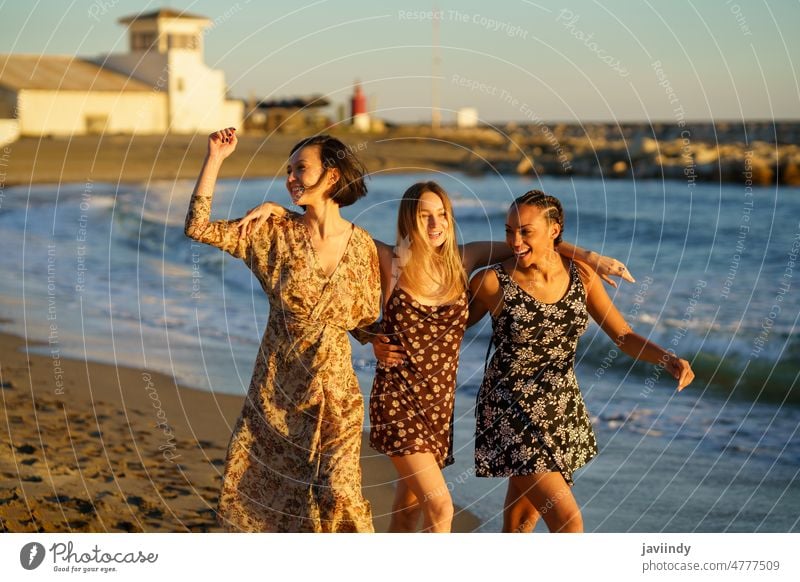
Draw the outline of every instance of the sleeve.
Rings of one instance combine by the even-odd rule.
[[[212,198],[193,195],[187,215],[185,226],[185,235],[192,239],[218,248],[237,258],[245,259],[249,256],[251,247],[251,237],[240,239],[238,226],[236,220],[228,220],[210,221]]]
[[[377,250],[371,238],[366,234],[368,242],[364,244],[369,250],[368,260],[365,261],[365,271],[361,290],[361,294],[363,307],[360,319],[351,333],[360,343],[364,344],[371,341],[373,337],[381,332],[381,324],[377,321],[380,316],[381,306],[381,290],[379,264]]]

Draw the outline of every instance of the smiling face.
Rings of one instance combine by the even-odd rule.
[[[306,205],[318,200],[335,184],[337,176],[337,170],[332,168],[326,170],[323,166],[320,154],[321,150],[320,146],[314,145],[300,148],[290,157],[287,169],[286,187],[295,205]]]
[[[442,246],[447,239],[449,232],[450,224],[447,212],[441,199],[438,195],[430,191],[424,191],[419,199],[417,216],[419,229],[431,246],[436,248]]]
[[[515,205],[510,208],[507,218],[506,229],[506,241],[513,252],[520,266],[526,267],[535,263],[548,253],[554,251],[554,241],[558,235],[560,228],[558,224],[548,221],[543,210],[537,207],[523,204],[519,206]]]

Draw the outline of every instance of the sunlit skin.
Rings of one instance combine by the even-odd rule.
[[[513,206],[509,211],[506,224],[506,241],[515,256],[503,262],[503,267],[518,284],[533,297],[544,303],[556,303],[562,298],[570,283],[568,261],[555,251],[554,242],[560,231],[559,224],[548,222],[542,209],[530,205]],[[541,515],[551,532],[583,532],[582,515],[569,486],[559,471],[540,474],[510,477],[506,499],[503,532],[531,532]],[[694,374],[688,362],[670,353],[634,332],[614,306],[596,274],[589,269],[582,267],[578,269],[586,292],[586,306],[590,315],[623,352],[633,358],[661,365],[677,380],[679,392],[693,380]],[[503,309],[503,290],[494,270],[484,270],[470,280],[471,296],[469,325],[476,323],[488,312],[497,317]]]
[[[307,227],[311,244],[315,252],[315,258],[323,272],[328,276],[334,272],[346,250],[354,226],[341,216],[338,204],[330,198],[329,194],[340,178],[338,170],[334,168],[324,169],[320,155],[321,146],[313,145],[297,150],[290,158],[287,168],[286,188],[295,203],[305,206],[305,212],[300,219]],[[202,196],[212,196],[220,168],[224,160],[234,152],[238,143],[235,128],[231,127],[209,134],[208,149],[196,188]]]
[[[423,532],[450,532],[453,515],[453,505],[447,485],[432,452],[390,457],[400,477],[393,504],[389,532],[416,532],[421,516]],[[448,216],[442,200],[435,192],[425,191],[420,194],[417,218],[418,230],[432,247],[437,248],[448,242],[448,236],[453,236],[453,216]],[[389,300],[395,284],[399,284],[420,304],[436,305],[445,294],[433,280],[424,288],[410,288],[401,275],[398,283],[394,273],[397,257],[394,246],[375,240],[378,251],[384,302]],[[458,246],[466,274],[510,256],[509,248],[490,242],[474,242]],[[305,204],[308,199],[300,190],[301,183],[306,185],[313,184],[320,174],[309,171],[309,167],[300,167],[300,159],[290,162],[287,187],[295,204]],[[400,364],[408,357],[403,348],[390,342],[387,336],[378,336],[372,343],[376,357],[382,365],[393,366]],[[272,214],[282,214],[286,210],[274,203],[266,203],[250,212],[241,222],[243,236],[252,232]],[[633,280],[622,264],[612,258],[595,256],[595,263],[605,276],[614,275]],[[564,242],[563,251],[571,255],[580,254],[588,259],[593,255]],[[305,172],[301,182],[299,172]]]
[[[569,274],[559,253],[555,252],[554,241],[558,235],[560,227],[555,223],[549,224],[541,211],[533,207],[526,206],[521,209],[516,208],[509,212],[506,228],[506,242],[514,254],[515,268],[514,277],[525,289],[542,302],[551,303],[558,301],[569,286]]]
[[[305,212],[300,219],[308,229],[312,246],[315,252],[316,259],[325,274],[331,276],[346,251],[348,242],[353,231],[353,225],[341,217],[339,206],[331,199],[329,194],[339,180],[339,171],[335,168],[324,168],[320,154],[322,149],[317,145],[311,145],[300,149],[291,155],[287,167],[286,187],[295,205],[305,206]]]
[[[433,248],[437,248],[444,244],[448,233],[449,225],[449,220],[442,201],[439,196],[432,192],[426,191],[420,197],[418,216],[421,231],[427,235],[427,239]]]
[[[338,180],[338,172],[335,168],[326,170],[329,174],[328,180],[318,184],[325,171],[320,160],[320,146],[315,145],[302,148],[292,154],[287,165],[286,187],[294,205],[306,205],[315,200],[314,196],[322,196]]]

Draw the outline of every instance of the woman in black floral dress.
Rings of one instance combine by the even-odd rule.
[[[570,489],[573,472],[597,455],[596,441],[573,369],[577,341],[586,329],[590,314],[623,351],[631,357],[664,366],[679,382],[680,391],[695,377],[688,362],[634,333],[612,303],[596,275],[581,262],[567,260],[556,252],[563,228],[563,211],[557,199],[535,189],[514,201],[508,213],[505,237],[515,256],[476,275],[471,282],[470,323],[475,323],[490,311],[493,325],[492,343],[496,348],[486,371],[478,398],[475,455],[477,476],[510,478],[504,517],[504,531],[530,530],[541,514],[551,532],[578,532],[583,530],[581,514]]]

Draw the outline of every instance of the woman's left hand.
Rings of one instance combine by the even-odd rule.
[[[618,277],[631,283],[635,283],[635,279],[623,263],[612,257],[592,253],[588,262],[596,272],[600,278],[614,287],[617,288],[617,283],[609,277]]]
[[[678,391],[680,391],[691,383],[695,377],[695,375],[688,361],[672,355],[666,364],[666,368],[673,377],[678,380]]]
[[[273,215],[282,216],[286,213],[286,209],[275,203],[268,201],[252,209],[243,217],[238,221],[239,233],[239,238],[243,239],[256,232],[264,225],[269,217]]]

